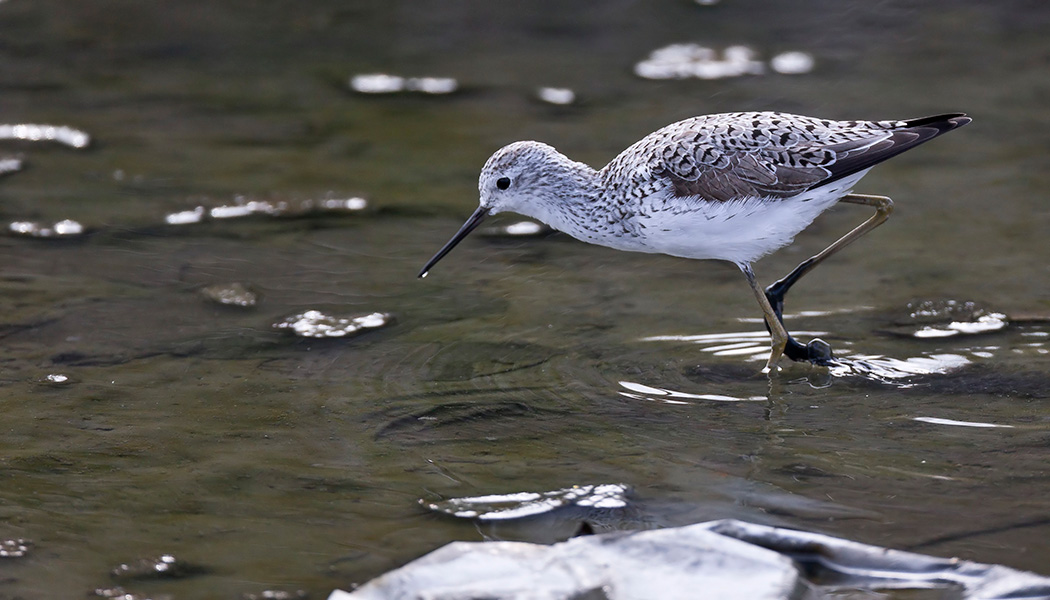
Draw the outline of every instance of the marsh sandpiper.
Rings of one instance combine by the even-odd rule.
[[[836,121],[776,112],[743,112],[701,116],[676,122],[654,132],[632,145],[599,171],[568,158],[549,145],[534,141],[519,141],[503,147],[488,159],[479,178],[480,205],[455,235],[422,268],[420,278],[490,214],[508,211],[529,216],[583,241],[616,249],[698,259],[722,259],[736,264],[745,275],[762,310],[773,344],[764,372],[774,370],[783,354],[794,360],[825,364],[833,360],[829,344],[817,338],[804,345],[789,336],[783,323],[783,299],[790,287],[818,264],[887,220],[894,206],[889,197],[852,193],[853,186],[876,164],[971,121],[965,114],[955,113],[908,120],[878,121]],[[755,260],[788,244],[821,213],[839,201],[874,208],[870,218],[764,290],[757,285],[751,265]]]

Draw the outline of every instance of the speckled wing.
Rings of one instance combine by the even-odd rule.
[[[671,184],[674,196],[702,198],[711,201],[724,201],[744,196],[778,198],[787,198],[861,171],[970,121],[969,117],[961,114],[950,114],[903,121],[832,121],[779,113],[732,113],[687,119],[660,130],[635,144],[647,159],[644,171]]]

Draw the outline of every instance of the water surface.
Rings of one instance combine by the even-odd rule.
[[[683,2],[539,3],[510,8],[488,3],[185,2],[169,5],[110,0],[88,3],[0,2],[0,122],[67,125],[92,136],[86,150],[46,141],[0,140],[0,158],[21,158],[23,170],[0,178],[0,217],[47,227],[68,219],[84,226],[80,236],[1,236],[0,540],[30,540],[25,557],[0,559],[0,595],[27,598],[74,596],[119,586],[134,594],[208,597],[304,590],[314,597],[359,583],[450,541],[482,539],[484,530],[429,512],[419,501],[623,483],[642,508],[624,527],[672,526],[725,516],[820,531],[869,543],[1050,573],[1047,487],[1050,281],[1044,237],[1049,229],[1046,109],[1049,10],[1034,2],[798,3]],[[807,277],[787,299],[788,329],[824,336],[847,362],[838,372],[792,364],[773,379],[760,376],[761,324],[747,284],[732,265],[614,252],[561,237],[472,236],[420,281],[415,273],[476,206],[476,174],[491,151],[515,139],[540,139],[596,167],[651,130],[697,113],[774,108],[832,118],[902,118],[965,110],[974,123],[875,169],[856,191],[892,195],[898,206],[890,222]],[[813,71],[716,79],[648,80],[634,75],[635,64],[671,43],[750,47],[760,61],[790,50],[813,56]],[[844,205],[821,217],[795,244],[755,266],[760,280],[770,282],[868,216]],[[250,202],[293,203],[358,197],[369,203],[362,211],[304,211],[166,225],[165,216]],[[915,336],[930,320],[913,313],[923,304],[971,303],[1009,323],[992,331],[942,337]],[[272,325],[312,309],[339,318],[390,312],[393,324],[337,339],[300,338]],[[349,90],[351,75],[378,73],[456,78],[455,94],[362,95]],[[111,574],[119,565],[170,554],[186,565],[175,577]],[[224,305],[202,289],[237,285],[257,295],[253,306]],[[572,89],[576,102],[558,106],[536,99],[540,87]]]

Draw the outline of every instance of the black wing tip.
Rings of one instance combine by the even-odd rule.
[[[890,138],[875,152],[866,152],[854,158],[838,161],[829,168],[831,176],[818,183],[819,187],[875,165],[945,133],[963,126],[971,122],[972,118],[963,113],[947,113],[900,121],[902,125],[894,128]]]
[[[961,127],[971,122],[972,118],[964,113],[947,113],[914,119],[904,120],[905,128],[922,127],[931,127],[937,130],[939,134]]]

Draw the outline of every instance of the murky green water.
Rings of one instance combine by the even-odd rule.
[[[1038,2],[850,3],[723,3],[706,8],[689,2],[538,3],[516,8],[484,2],[67,2],[0,1],[0,123],[65,123],[94,136],[87,151],[41,142],[0,141],[0,157],[21,156],[26,169],[0,178],[0,217],[8,222],[77,220],[89,233],[68,240],[3,236],[0,276],[0,540],[30,539],[27,556],[0,559],[0,598],[72,597],[118,585],[141,596],[234,597],[270,590],[305,590],[315,598],[362,581],[452,540],[481,538],[476,527],[430,515],[417,500],[618,482],[633,486],[646,527],[731,516],[831,533],[865,542],[1049,573],[1050,305],[1047,112],[1050,9]],[[822,332],[841,356],[874,357],[875,371],[845,376],[795,364],[770,382],[751,355],[711,351],[744,348],[759,312],[740,273],[730,265],[613,252],[557,236],[535,239],[471,238],[421,281],[414,274],[475,206],[477,170],[494,148],[517,139],[541,139],[597,167],[652,129],[697,113],[773,108],[832,118],[898,118],[965,110],[975,123],[875,169],[856,190],[893,196],[899,208],[887,225],[817,270],[788,297],[789,330]],[[674,42],[751,46],[763,60],[788,49],[813,54],[814,72],[701,81],[646,81],[631,72],[652,50]],[[370,202],[366,211],[164,224],[165,214],[235,203],[235,197],[272,202],[362,196]],[[909,302],[972,301],[1015,318],[1009,327],[989,334],[917,339]],[[345,315],[391,312],[395,325],[351,339],[300,340],[271,324],[309,308]],[[768,283],[867,216],[845,205],[826,214],[791,246],[756,266]],[[456,77],[462,90],[447,97],[354,95],[345,85],[350,75],[371,72]],[[191,567],[184,578],[112,577],[119,564],[171,553]],[[253,308],[221,306],[203,297],[201,287],[237,282],[261,296]],[[579,102],[563,108],[534,100],[538,86],[571,87]],[[934,373],[888,380],[905,364]],[[1004,426],[972,428],[935,419]]]

